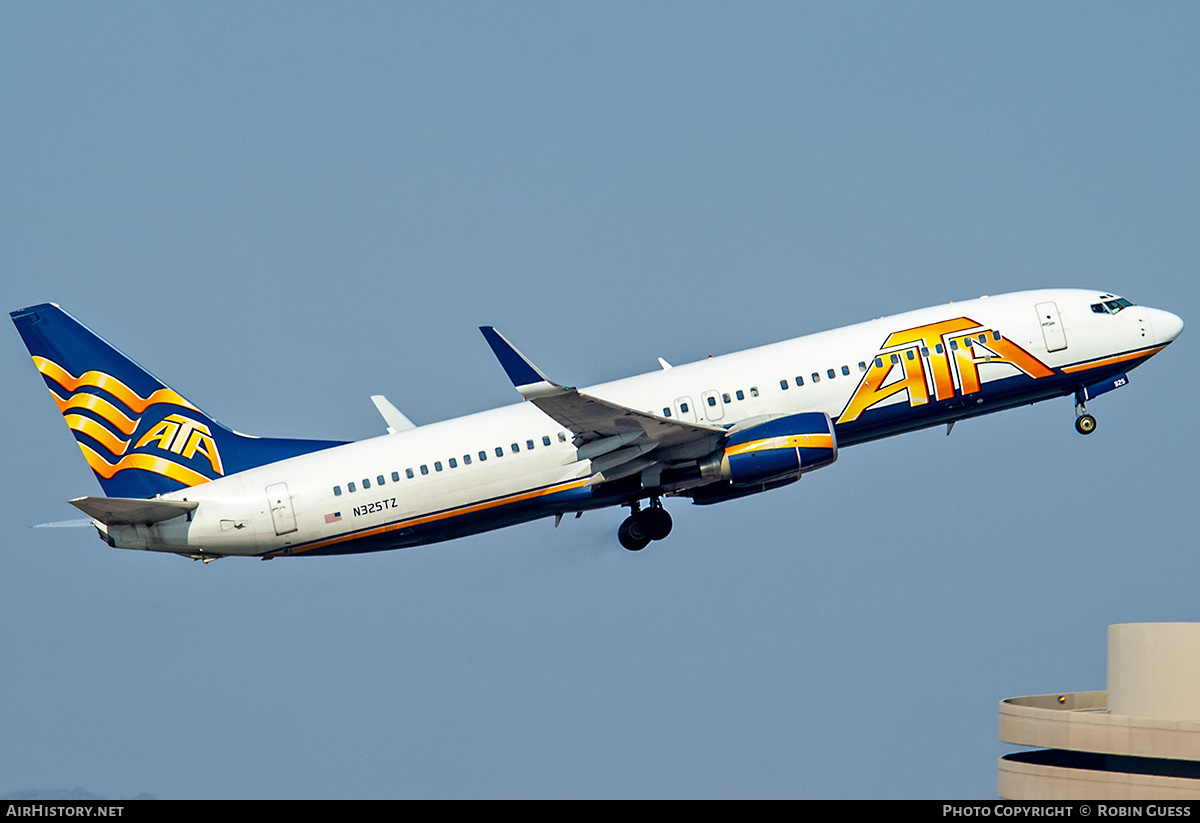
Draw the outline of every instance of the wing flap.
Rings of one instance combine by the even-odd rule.
[[[668,419],[583,394],[575,389],[567,389],[560,393],[533,398],[531,402],[586,442],[602,438],[621,437],[640,432],[646,439],[658,443],[663,450],[710,440],[713,446],[726,433],[723,428]]]
[[[493,327],[480,327],[483,334],[514,385],[524,398],[533,403],[553,419],[575,434],[579,445],[603,438],[622,437],[639,432],[665,450],[680,446],[695,446],[709,440],[714,448],[718,439],[726,433],[722,427],[687,422],[665,418],[581,393],[577,389],[554,383]]]

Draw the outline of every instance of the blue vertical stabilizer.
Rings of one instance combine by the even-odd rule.
[[[249,437],[224,427],[56,305],[47,303],[12,312],[11,316],[49,390],[107,497],[146,498],[199,484],[265,464],[338,445],[335,441],[298,440]]]

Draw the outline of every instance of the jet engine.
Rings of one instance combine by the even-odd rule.
[[[722,481],[698,488],[688,493],[696,504],[717,502],[778,487],[796,481],[802,474],[833,464],[837,458],[836,434],[829,415],[822,412],[807,412],[773,419],[748,428],[732,432],[727,438],[722,449],[700,462],[701,475]]]

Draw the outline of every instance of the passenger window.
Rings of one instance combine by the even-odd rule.
[[[1001,334],[997,331],[992,331],[992,337],[994,341],[1000,341],[1002,338]]]
[[[795,382],[798,388],[799,387],[803,386],[804,382],[804,378],[799,375],[795,377]]]
[[[393,482],[399,482],[400,478],[399,472],[393,471],[391,475],[392,477]]]
[[[405,474],[408,479],[414,479],[414,470],[411,468],[407,468]]]
[[[716,400],[715,396],[710,396],[706,398],[707,404],[711,407],[716,407]]]
[[[834,379],[836,375],[836,373],[834,369],[830,368],[831,369],[827,369],[827,375],[829,379]]]
[[[472,461],[472,457],[468,454],[464,454],[463,461],[464,465],[470,465]]]
[[[923,346],[920,349],[921,356],[926,358],[929,357],[929,351],[927,347]]]
[[[348,491],[353,494],[356,490],[356,484],[352,482],[348,483]]]
[[[875,366],[878,368],[882,368],[884,364],[882,357],[875,357]]]
[[[905,353],[908,360],[913,362],[916,358],[913,349],[908,349]]]
[[[481,462],[486,461],[487,457],[487,452],[482,450],[478,452],[478,457]]]
[[[865,361],[859,361],[858,365],[860,372],[867,372],[867,366]]]
[[[811,376],[812,383],[819,383],[820,379],[819,373],[814,372]]]
[[[740,390],[736,390],[736,396],[737,400],[741,401],[745,399],[744,391]]]
[[[362,487],[365,491],[370,488],[370,480],[365,477],[362,481]]]
[[[440,461],[435,461],[434,466],[435,471],[440,472],[444,469]]]
[[[341,496],[342,492],[342,490],[340,486],[334,486],[333,488],[333,492],[335,496]]]
[[[759,397],[759,391],[756,386],[751,386],[750,391],[751,397]]]
[[[944,346],[940,343],[935,344],[935,352],[939,355],[944,354]]]
[[[531,439],[526,441],[526,446],[527,450],[532,450],[534,447],[534,441]]]
[[[454,458],[450,458],[448,462],[450,468],[456,468],[457,466],[457,460]]]
[[[787,390],[789,387],[788,381],[785,379],[779,381],[780,383],[780,388],[783,390]]]
[[[890,356],[891,363],[894,365],[899,364],[900,360],[898,354],[893,353]]]
[[[423,475],[429,475],[429,470],[427,464],[422,464],[420,467],[420,473]]]
[[[377,484],[381,486],[385,484],[385,480],[384,475],[380,474],[377,478]]]
[[[542,439],[543,445],[547,447],[551,445],[551,440],[549,436],[543,436]]]
[[[957,351],[959,348],[958,340],[952,339],[950,342],[950,347],[951,351]]]
[[[671,411],[668,407],[664,407],[663,410],[663,417],[670,418],[671,416]]]
[[[567,442],[567,438],[565,432],[559,432],[557,436],[560,442]],[[669,409],[666,410],[669,412]]]
[[[844,364],[841,368],[841,369],[843,376],[847,376],[850,374],[850,370],[848,366]]]
[[[722,398],[724,403],[727,404],[731,403],[731,397],[729,393],[723,393]]]
[[[501,457],[504,455],[503,448],[501,447],[495,447],[495,453],[497,457]]]
[[[689,409],[688,403],[684,402],[686,403],[681,403],[680,407],[681,413],[688,413]]]

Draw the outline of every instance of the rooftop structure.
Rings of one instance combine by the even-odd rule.
[[[1006,799],[1089,799],[1093,800],[1200,799],[1200,623],[1115,624],[1108,629],[1108,690],[1012,697],[1000,703],[1000,740],[1041,750],[1007,755],[999,760],[999,795]]]

